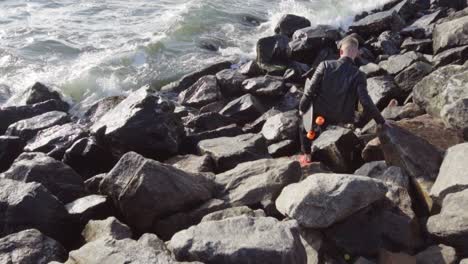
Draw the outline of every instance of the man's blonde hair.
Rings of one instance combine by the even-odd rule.
[[[344,50],[345,49],[352,48],[359,49],[359,42],[356,38],[347,36],[343,39],[340,44],[340,49]]]

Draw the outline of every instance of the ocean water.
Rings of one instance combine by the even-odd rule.
[[[261,37],[271,35],[276,24],[283,14],[291,13],[308,17],[313,24],[330,24],[347,28],[356,14],[364,10],[370,10],[383,5],[390,0],[180,0],[0,0],[0,85],[8,85],[13,95],[6,104],[14,104],[23,90],[39,81],[63,92],[67,99],[81,107],[85,107],[104,97],[124,94],[145,85],[161,86],[187,73],[211,63],[227,59],[244,60],[255,57],[255,43]]]

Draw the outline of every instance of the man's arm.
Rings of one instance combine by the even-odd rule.
[[[318,66],[310,82],[310,85],[305,87],[304,92],[304,93],[300,102],[299,110],[303,113],[307,112],[311,105],[313,97],[314,97],[316,92],[318,88],[321,84],[325,70],[325,65],[322,61]]]
[[[365,75],[361,72],[358,77],[357,84],[357,89],[359,100],[361,103],[364,109],[365,113],[368,113],[375,120],[377,124],[381,124],[385,123],[385,120],[378,109],[375,105],[368,93],[367,86],[367,81]]]

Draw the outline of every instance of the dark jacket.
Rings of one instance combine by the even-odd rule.
[[[315,116],[321,115],[326,118],[326,124],[343,124],[354,123],[355,119],[355,110],[359,99],[366,113],[370,115],[378,124],[384,123],[385,121],[380,112],[375,105],[369,95],[367,89],[367,80],[365,74],[356,66],[351,58],[347,57],[343,57],[338,60],[325,61],[319,64],[311,80],[306,83],[305,91],[300,103],[300,110],[305,113],[310,107],[313,102]]]

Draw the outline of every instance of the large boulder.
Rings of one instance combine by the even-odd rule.
[[[258,40],[256,48],[257,54],[257,62],[260,67],[267,72],[284,71],[286,66],[289,62],[290,58],[290,49],[288,45],[289,40],[288,36],[280,35],[273,36],[262,38]]]
[[[233,97],[238,96],[242,94],[242,84],[248,77],[245,75],[241,74],[238,70],[232,69],[228,69],[221,71],[216,74],[216,78],[220,87],[221,94],[226,97]]]
[[[196,153],[199,142],[206,140],[219,138],[226,137],[235,137],[244,133],[240,127],[235,124],[231,125],[223,126],[219,128],[207,131],[196,133],[190,133],[185,137],[183,141],[183,145],[181,150],[185,153],[185,152],[190,153]]]
[[[436,11],[428,14],[421,17],[408,26],[403,29],[402,29],[400,33],[404,36],[411,36],[415,38],[422,38],[431,36],[434,28],[434,24],[433,23],[443,15],[443,14],[442,10],[438,10]]]
[[[6,264],[12,263],[23,264],[47,264],[52,261],[63,261],[66,259],[67,253],[65,249],[56,241],[44,235],[39,231],[35,229],[30,229],[23,231],[6,236],[0,239],[0,262]]]
[[[414,51],[426,54],[431,54],[433,53],[432,46],[432,39],[413,39],[412,37],[408,37],[410,38],[405,39],[401,45],[401,49],[409,51]]]
[[[190,209],[198,205],[211,198],[211,193],[202,180],[194,175],[189,174],[173,167],[153,160],[147,159],[136,153],[131,152],[124,155],[110,172],[105,176],[100,185],[100,191],[109,196],[120,211],[128,224],[140,232],[151,231],[153,223],[158,219],[173,213]]]
[[[310,27],[311,23],[307,18],[290,14],[286,14],[280,19],[274,30],[276,34],[280,34],[288,36],[290,38],[293,36],[294,32],[298,30],[303,28]]]
[[[132,237],[132,232],[130,228],[124,224],[114,217],[109,217],[103,220],[92,220],[88,222],[82,232],[82,236],[87,243],[104,238],[112,238],[116,240],[126,239]]]
[[[439,24],[435,28],[433,34],[433,45],[434,53],[436,54],[447,49],[467,45],[468,43],[468,16],[465,16],[454,20]]]
[[[449,246],[447,246],[440,244],[442,245],[435,245],[428,248],[421,252],[416,255],[416,263],[419,264],[456,264],[457,257],[457,253],[455,249]]]
[[[184,118],[183,122],[185,127],[186,132],[190,135],[191,134],[203,132],[212,130],[216,129],[233,124],[233,122],[231,118],[222,115],[216,112],[210,112],[206,113],[202,113],[198,115],[195,115]]]
[[[414,63],[420,61],[427,62],[427,60],[424,56],[423,54],[413,51],[412,51],[405,53],[391,56],[386,60],[379,63],[379,66],[383,68],[385,70],[390,74],[395,75],[401,72],[405,69],[410,66]]]
[[[406,94],[408,94],[412,92],[414,86],[423,78],[432,72],[432,67],[429,63],[423,62],[418,61],[413,64],[399,73],[395,78],[395,82],[401,90]]]
[[[466,46],[462,46],[455,48],[449,49],[439,53],[435,56],[433,57],[432,62],[432,63],[436,69],[437,68],[450,64],[456,64],[460,65],[467,61],[468,59],[468,45],[464,45]]]
[[[8,169],[16,158],[22,153],[24,145],[23,141],[18,137],[2,136],[0,136],[0,172],[2,172]]]
[[[108,197],[101,195],[88,195],[90,196],[83,197],[65,205],[65,207],[71,217],[75,219],[77,223],[81,224],[83,226],[91,220],[104,219],[111,215],[116,214],[114,212],[112,203]]]
[[[195,83],[191,86],[179,94],[179,103],[186,106],[201,107],[213,102],[215,102],[221,99],[221,94],[219,86],[215,76],[209,75],[201,78]]]
[[[255,211],[246,206],[238,206],[240,207],[235,207],[229,208],[212,213],[205,216],[200,222],[217,221],[224,220],[224,219],[245,215],[251,217],[266,217],[265,213],[264,211],[260,209],[256,210]]]
[[[392,100],[389,104],[382,112],[382,116],[386,119],[393,120],[398,121],[396,120],[409,119],[414,118],[425,114],[425,111],[415,103],[408,103],[402,106],[398,106],[398,101],[394,100]]]
[[[411,19],[416,15],[417,15],[418,11],[428,9],[430,6],[430,0],[403,0],[391,9],[391,10],[395,10],[405,21],[409,21]]]
[[[281,77],[277,77],[268,75],[265,76],[257,77],[245,80],[242,84],[243,90],[249,93],[260,96],[280,96],[285,94],[287,90],[284,81]]]
[[[11,103],[18,105],[31,105],[44,102],[50,100],[55,100],[60,101],[62,100],[60,95],[58,92],[51,89],[40,82],[36,82],[34,85],[27,89],[18,97],[19,101],[13,100]]]
[[[9,126],[6,132],[6,135],[13,136],[17,136],[21,138],[25,141],[32,139],[39,131],[58,125],[62,125],[71,121],[67,113],[58,111],[52,111],[31,118],[22,120],[15,123]]]
[[[3,174],[4,178],[25,182],[35,182],[40,183],[45,187],[62,202],[65,204],[83,196],[85,192],[82,178],[75,171],[65,164],[50,157],[42,153],[22,153],[15,161],[8,171]]]
[[[272,108],[264,113],[254,121],[248,124],[247,124],[243,127],[243,131],[246,133],[260,133],[266,121],[270,118],[283,112],[275,108]]]
[[[405,23],[402,17],[394,10],[389,10],[372,14],[365,17],[355,22],[350,26],[350,30],[359,34],[364,37],[381,34],[381,32],[388,30],[397,31],[403,28]]]
[[[186,155],[182,156],[177,156],[170,159],[164,162],[184,171],[192,173],[204,173],[213,172],[214,168],[212,167],[214,166],[212,158],[208,155],[197,156],[195,155]]]
[[[261,159],[269,156],[266,144],[266,140],[260,135],[256,134],[245,134],[235,137],[226,137],[204,140],[199,142],[198,147],[200,154],[208,154],[213,158],[216,172],[222,172],[233,168],[239,163]]]
[[[120,156],[129,151],[134,151],[146,156],[158,159],[166,158],[178,152],[179,146],[182,140],[183,130],[180,120],[175,116],[173,103],[164,99],[160,95],[151,93],[145,86],[131,94],[117,106],[110,111],[91,127],[92,132],[98,135],[111,149],[116,156]]]
[[[112,96],[100,100],[95,103],[88,108],[78,121],[79,124],[87,125],[89,126],[95,123],[96,122],[109,111],[125,99],[125,96]]]
[[[394,34],[390,31],[385,31],[381,34],[380,34],[376,42],[372,43],[372,46],[374,49],[378,54],[389,55],[395,55],[400,53],[401,36]]]
[[[231,118],[240,124],[244,124],[253,121],[260,116],[266,111],[265,106],[254,96],[250,94],[247,94],[243,96],[233,100],[224,107],[219,113],[227,117]]]
[[[270,143],[277,143],[284,140],[295,140],[297,137],[297,133],[299,125],[300,120],[297,111],[288,111],[290,112],[281,113],[273,116],[267,119],[263,127],[261,132],[265,139]]]
[[[389,103],[392,99],[398,96],[400,92],[400,88],[396,85],[393,77],[389,75],[385,75],[383,76],[374,77],[367,79],[367,81],[369,94],[371,98],[376,105],[380,109],[384,109]]]
[[[180,232],[173,236],[169,243],[169,247],[174,253],[177,260],[192,261],[200,261],[209,264],[219,263],[232,264],[262,263],[281,264],[306,264],[306,255],[305,250],[300,240],[298,228],[296,223],[291,221],[287,222],[280,222],[273,218],[256,218],[241,216],[218,221],[205,222]]]
[[[291,217],[298,221],[300,225],[309,228],[325,228],[330,226],[347,218],[358,211],[385,197],[387,190],[383,182],[371,179],[367,177],[342,174],[328,174],[322,173],[309,177],[299,183],[292,184],[284,188],[280,195],[276,201],[276,205],[278,209],[283,215]]]

